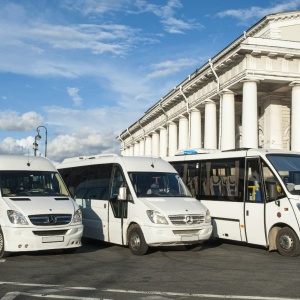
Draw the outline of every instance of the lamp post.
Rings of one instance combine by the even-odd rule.
[[[44,128],[45,130],[45,157],[47,157],[47,130],[45,126],[38,126],[37,129],[37,133],[38,133],[35,137],[34,150],[34,154],[36,157],[36,152],[38,148],[38,145],[36,141],[41,139],[40,130],[40,128]]]

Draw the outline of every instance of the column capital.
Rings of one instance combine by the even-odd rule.
[[[228,89],[224,89],[221,91],[220,92],[221,95],[228,94],[236,95],[237,94],[232,91]]]
[[[289,86],[293,87],[300,86],[300,81],[294,81],[290,83]]]
[[[190,108],[190,112],[198,112],[201,110],[195,107],[191,107],[193,108]]]
[[[246,77],[239,82],[243,82],[242,83],[248,82],[252,82],[259,83],[264,80],[264,78],[259,76],[253,77],[250,76]]]

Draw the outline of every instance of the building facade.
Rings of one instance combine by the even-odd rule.
[[[268,15],[246,31],[237,39],[179,84],[146,112],[143,116],[120,134],[117,138],[121,143],[121,154],[135,156],[173,156],[179,150],[201,148],[226,150],[238,148],[273,148],[300,151],[300,11],[295,11]]]

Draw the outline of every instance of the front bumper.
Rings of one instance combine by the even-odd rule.
[[[56,228],[53,227],[49,228],[37,228],[29,227],[31,228],[19,227],[2,227],[2,231],[4,236],[5,250],[9,252],[30,251],[46,250],[59,249],[65,249],[79,247],[81,246],[81,239],[83,231],[83,225],[82,224],[78,225],[74,225],[66,227]]]
[[[186,226],[182,227],[166,226],[142,226],[142,231],[143,231],[146,243],[150,246],[162,246],[183,245],[187,245],[200,243],[205,241],[209,239],[211,235],[212,231],[212,225],[208,224],[207,225],[203,225],[196,227],[192,227]]]

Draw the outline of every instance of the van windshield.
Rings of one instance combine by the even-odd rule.
[[[2,196],[6,197],[29,196],[69,196],[68,192],[60,176],[57,172],[35,171],[0,171],[0,184]]]
[[[193,197],[180,177],[177,173],[150,172],[130,172],[129,175],[132,184],[135,190],[137,197]]]
[[[290,193],[296,195],[300,195],[300,155],[282,154],[269,154],[267,156],[269,160],[277,171]]]

